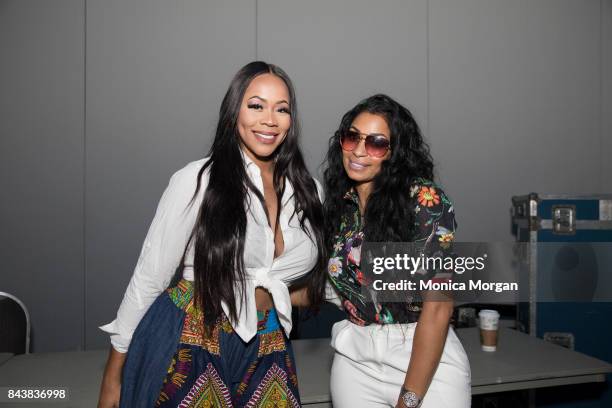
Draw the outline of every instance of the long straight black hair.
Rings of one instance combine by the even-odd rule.
[[[243,258],[248,206],[261,204],[268,215],[263,195],[251,182],[244,167],[237,124],[240,109],[245,91],[253,79],[262,74],[271,73],[283,80],[288,89],[291,121],[286,137],[273,154],[274,165],[273,183],[277,198],[277,227],[281,208],[281,201],[285,188],[285,179],[290,182],[294,191],[295,212],[292,216],[297,216],[301,227],[318,248],[316,263],[302,283],[308,286],[308,292],[311,305],[317,305],[323,300],[326,276],[325,272],[326,256],[324,232],[323,208],[318,197],[317,186],[307,170],[298,144],[299,126],[294,88],[288,75],[278,66],[255,60],[239,70],[231,82],[222,102],[214,140],[209,153],[210,158],[199,172],[196,190],[193,197],[195,198],[201,186],[202,175],[209,168],[209,178],[191,239],[195,239],[194,276],[194,290],[195,302],[202,309],[207,329],[223,315],[222,300],[228,305],[229,317],[236,321],[238,315],[237,304],[243,305],[246,298],[244,283],[246,276]],[[249,189],[261,203],[249,203]],[[306,220],[310,225],[310,230],[306,224]]]

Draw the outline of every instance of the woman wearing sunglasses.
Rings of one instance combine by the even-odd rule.
[[[311,305],[321,301],[326,282],[323,210],[314,179],[308,173],[298,144],[299,131],[295,96],[290,78],[277,66],[258,61],[246,65],[235,75],[222,102],[216,133],[209,157],[190,163],[173,175],[162,197],[146,238],[135,270],[115,320],[102,328],[111,334],[112,347],[103,379],[98,407],[256,407],[279,406],[295,408],[300,407],[295,364],[288,336],[292,328],[290,291],[298,280],[309,289]]]
[[[433,162],[418,126],[409,111],[386,95],[375,95],[362,101],[342,117],[339,129],[331,139],[325,172],[326,194],[326,230],[332,255],[328,265],[328,274],[347,314],[347,319],[336,323],[332,331],[332,343],[335,353],[331,374],[331,388],[333,403],[335,408],[410,407],[435,408],[470,406],[470,368],[464,349],[449,324],[453,308],[453,301],[433,301],[425,292],[408,295],[400,302],[379,302],[371,289],[371,280],[360,268],[361,242],[416,242],[428,247],[452,241],[455,228],[453,208],[449,199],[433,181]]]

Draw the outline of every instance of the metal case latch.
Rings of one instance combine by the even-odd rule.
[[[576,209],[574,205],[558,205],[552,207],[552,213],[553,233],[558,234],[575,234],[576,228]]]

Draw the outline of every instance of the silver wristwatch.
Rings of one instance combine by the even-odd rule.
[[[409,390],[402,386],[401,399],[405,406],[409,408],[416,408],[420,407],[422,400],[422,399],[417,396],[417,394],[412,391]]]

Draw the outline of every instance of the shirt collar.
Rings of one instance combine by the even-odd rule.
[[[246,171],[253,171],[257,174],[260,174],[260,170],[259,168],[254,162],[244,151],[240,146],[240,151]]]
[[[355,187],[351,187],[344,195],[343,199],[351,201],[358,206],[359,206],[359,198],[357,193],[354,188]]]
[[[241,147],[240,150],[245,168],[247,172],[250,176],[252,180],[257,176],[258,178],[261,174],[261,170],[253,160],[246,154]],[[292,198],[294,191],[292,186],[288,178],[285,178],[285,190],[283,196],[280,203],[284,206],[288,203],[289,199]],[[260,192],[263,194],[263,191]]]

